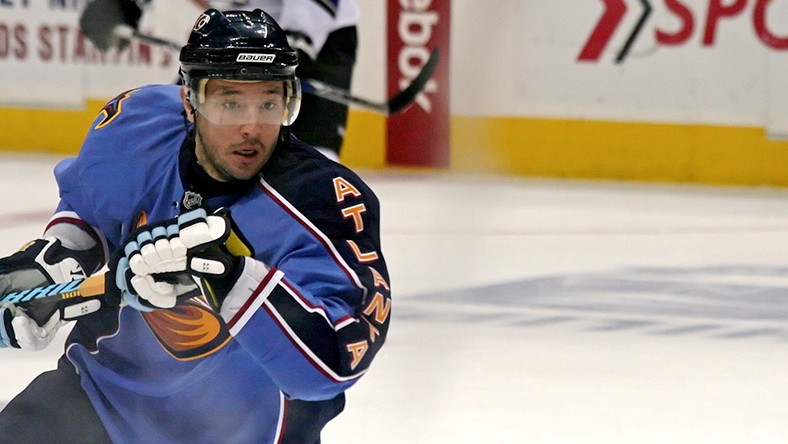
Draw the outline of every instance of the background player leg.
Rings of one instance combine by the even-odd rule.
[[[111,443],[111,440],[82,388],[78,377],[73,366],[64,356],[60,358],[57,369],[43,373],[35,379],[0,412],[0,438],[3,442],[80,444],[97,443]]]

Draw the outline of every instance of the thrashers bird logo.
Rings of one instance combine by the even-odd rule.
[[[121,114],[123,101],[129,97],[133,93],[139,90],[139,88],[129,90],[122,93],[111,100],[103,107],[99,114],[101,116],[101,120],[95,125],[94,129],[99,130],[112,122],[115,118]]]
[[[198,299],[192,299],[186,303],[167,310],[157,310],[150,312],[142,312],[142,316],[161,345],[170,355],[179,360],[185,361],[199,358],[209,355],[223,347],[231,338],[229,331],[225,328],[222,321],[208,305]]]
[[[155,310],[151,312],[140,312],[143,318],[162,347],[177,360],[185,361],[201,358],[211,354],[225,346],[231,338],[229,331],[220,317],[210,306],[204,297],[191,298],[188,302],[166,310]],[[134,223],[135,229],[148,224],[146,211],[140,211]],[[250,255],[248,250],[241,251]]]

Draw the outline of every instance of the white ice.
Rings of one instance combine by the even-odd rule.
[[[362,172],[381,200],[383,215],[382,238],[395,300],[388,342],[367,375],[348,392],[347,410],[324,430],[324,443],[771,443],[788,442],[788,384],[784,384],[788,357],[788,190],[725,188],[483,177],[436,173]],[[26,241],[39,236],[58,198],[51,172],[55,156],[0,156],[0,254],[9,254]],[[64,342],[63,336],[44,353],[0,349],[0,404],[4,404],[40,372],[53,367]]]

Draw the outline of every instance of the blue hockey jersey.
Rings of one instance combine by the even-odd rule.
[[[232,319],[224,319],[200,297],[174,308],[143,313],[128,307],[106,309],[77,321],[66,345],[66,357],[76,366],[82,384],[112,439],[117,442],[206,443],[255,443],[300,442],[299,435],[320,427],[343,408],[343,392],[365,373],[387,334],[390,310],[389,279],[379,240],[379,204],[372,190],[353,172],[323,156],[291,136],[280,142],[257,179],[248,186],[207,198],[209,207],[226,207],[253,257],[271,268]],[[182,149],[191,129],[184,118],[177,85],[154,85],[128,91],[107,104],[93,123],[77,158],[64,160],[54,171],[62,198],[52,223],[75,221],[88,224],[102,236],[111,252],[143,220],[153,222],[178,216],[187,187],[182,177]]]

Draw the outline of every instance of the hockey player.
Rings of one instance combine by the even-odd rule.
[[[191,0],[204,9],[262,9],[274,18],[286,32],[290,44],[299,54],[298,76],[303,79],[314,79],[346,90],[350,90],[358,43],[357,26],[361,11],[354,0]],[[314,146],[329,158],[338,161],[344,138],[348,114],[348,106],[310,94],[304,94],[301,117],[292,125],[291,131],[302,140]],[[114,37],[119,34],[125,35],[130,32],[117,32],[115,26],[125,26],[134,30],[138,28],[145,6],[152,0],[92,0],[83,11],[81,21],[83,32],[99,49],[106,50],[116,46],[122,47],[128,42]]]
[[[360,15],[360,9],[354,0],[191,0],[205,9],[212,7],[219,9],[229,4],[235,8],[251,9],[258,8],[268,12],[287,33],[289,43],[299,54],[298,77],[306,79],[314,79],[350,91],[358,44],[357,25]],[[314,146],[328,157],[338,161],[344,138],[349,106],[306,93],[303,97],[302,113],[298,121],[293,125],[292,130],[299,138]]]
[[[300,91],[295,72],[297,57],[277,23],[262,11],[207,11],[199,17],[180,56],[183,85],[148,85],[121,94],[103,108],[90,129],[78,156],[61,162],[55,169],[61,200],[42,236],[0,262],[0,292],[14,291],[96,273],[107,262],[105,307],[76,321],[56,370],[41,374],[0,412],[0,435],[15,442],[222,443],[318,443],[323,426],[344,409],[344,392],[365,373],[384,340],[390,313],[389,278],[379,244],[379,203],[370,188],[352,171],[328,159],[290,133],[299,112]],[[35,350],[46,347],[62,322],[58,313],[41,327],[18,308],[8,304],[0,307],[0,346]]]

